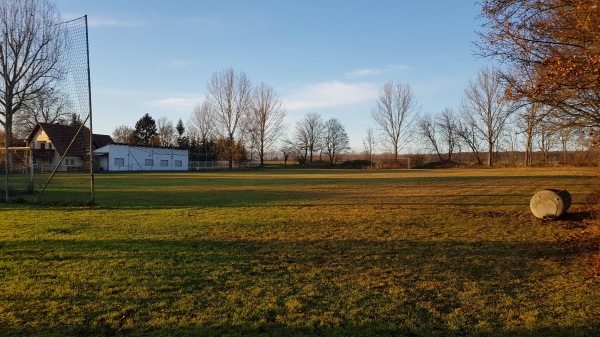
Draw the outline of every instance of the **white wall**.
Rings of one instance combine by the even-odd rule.
[[[127,145],[115,144],[110,144],[94,151],[101,170],[114,172],[123,171],[188,171],[188,151],[179,149],[148,147]]]

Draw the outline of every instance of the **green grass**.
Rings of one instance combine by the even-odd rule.
[[[590,218],[588,196],[598,190],[596,169],[544,169],[415,170],[405,171],[275,170],[244,172],[105,174],[96,175],[96,207],[49,207],[24,204],[0,206],[0,336],[313,336],[588,336],[600,334],[600,289],[598,275],[598,225]],[[567,218],[550,223],[535,219],[529,210],[529,200],[537,190],[548,188],[567,188],[574,198]],[[80,192],[64,175],[61,183],[50,186],[44,198],[50,199]]]

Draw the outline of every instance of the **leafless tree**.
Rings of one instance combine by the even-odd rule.
[[[435,122],[431,115],[427,114],[418,118],[417,123],[417,132],[427,140],[429,145],[431,145],[431,149],[436,153],[440,161],[444,161],[445,160],[442,155],[441,150],[438,139],[439,137],[437,134],[437,127]]]
[[[0,124],[4,127],[6,134],[6,146],[10,146],[12,142],[14,117],[30,102],[49,90],[53,83],[61,78],[62,72],[59,62],[65,41],[63,32],[60,25],[60,16],[56,9],[54,4],[47,0],[0,0],[0,113],[2,117]]]
[[[324,139],[324,143],[326,152],[328,156],[330,164],[333,164],[339,160],[340,156],[345,152],[350,149],[350,143],[349,138],[342,123],[336,118],[332,118],[325,122]]]
[[[227,69],[213,74],[211,79],[207,85],[207,100],[214,112],[214,121],[220,131],[222,131],[229,141],[225,143],[233,148],[225,152],[230,154],[229,161],[229,169],[233,169],[233,154],[237,152],[233,147],[237,146],[236,137],[243,119],[249,112],[251,108],[252,98],[252,85],[245,73],[241,72],[237,73],[232,69]]]
[[[59,92],[52,89],[40,93],[28,101],[23,107],[20,113],[14,116],[13,132],[15,136],[22,137],[27,134],[39,123],[67,124],[72,114],[70,103],[66,96]]]
[[[496,143],[500,136],[511,111],[509,103],[504,94],[500,79],[500,73],[488,68],[482,68],[478,73],[476,80],[469,80],[462,103],[462,111],[463,117],[468,125],[472,126],[487,143],[488,151],[488,166],[492,166],[494,159],[493,155]]]
[[[113,140],[117,143],[132,144],[136,142],[134,132],[135,132],[134,128],[130,127],[126,125],[121,125],[116,127],[114,131],[112,132],[112,136]]]
[[[299,144],[306,143],[300,147],[305,147],[308,155],[307,158],[309,162],[313,162],[314,156],[317,153],[323,148],[323,135],[325,128],[325,126],[319,113],[308,113],[304,118],[296,124],[296,138]]]
[[[284,160],[284,167],[287,167],[287,162],[289,158],[292,154],[293,150],[292,146],[291,148],[287,143],[285,143],[281,146],[280,150],[282,153]]]
[[[308,158],[308,141],[307,134],[302,130],[296,129],[293,139],[288,138],[284,140],[285,145],[282,147],[282,151],[285,157],[291,156],[298,164],[303,165],[307,164]]]
[[[363,148],[366,153],[369,157],[370,165],[373,165],[373,156],[375,152],[378,145],[378,141],[373,129],[369,126],[366,131],[366,135],[364,139],[363,140]]]
[[[451,109],[446,108],[437,116],[425,115],[418,118],[417,127],[417,132],[429,142],[429,143],[441,162],[446,162],[451,161],[455,150],[458,146],[459,140],[459,129],[456,117]]]
[[[549,155],[550,151],[554,148],[558,141],[557,131],[549,121],[544,121],[537,126],[538,145],[543,157],[542,158],[543,163],[546,164],[549,162]]]
[[[569,149],[574,140],[575,136],[580,130],[580,128],[574,127],[561,127],[558,131],[558,139],[560,143],[562,151],[563,157],[563,164],[567,164],[569,161],[568,155]]]
[[[532,161],[534,137],[538,126],[544,119],[547,115],[548,108],[539,103],[534,102],[530,104],[525,105],[518,110],[517,119],[516,123],[519,128],[525,135],[525,154],[524,161],[526,166],[532,166]]]
[[[190,119],[188,123],[188,129],[190,129],[190,132],[196,134],[202,143],[208,143],[214,136],[215,130],[214,117],[214,113],[212,108],[208,101],[204,101],[204,102],[195,106],[192,112]]]
[[[256,149],[258,153],[261,167],[264,165],[264,161],[265,153],[271,150],[281,135],[285,126],[284,121],[286,114],[282,101],[272,87],[264,83],[260,83],[257,87],[254,88],[253,95],[252,106],[247,119],[246,128],[253,144],[256,144]]]
[[[300,165],[304,165],[308,162],[313,162],[314,155],[323,148],[323,135],[325,126],[320,115],[316,113],[308,113],[304,118],[296,123],[292,139],[285,139],[286,147],[290,154]]]
[[[436,127],[439,131],[440,137],[440,142],[445,146],[447,155],[446,156],[446,161],[451,161],[453,155],[455,151],[459,146],[460,139],[459,138],[459,128],[457,118],[453,110],[449,108],[445,108],[439,116],[436,123]]]
[[[470,120],[464,121],[459,120],[458,125],[458,136],[461,142],[465,144],[472,152],[477,165],[482,165],[483,161],[481,154],[481,140],[479,135],[474,124],[474,120]]]
[[[411,133],[409,130],[419,113],[420,109],[416,102],[413,91],[410,85],[406,83],[389,81],[380,90],[376,106],[372,111],[371,117],[386,137],[382,138],[391,148],[394,155],[394,159],[397,160],[399,152],[411,139]]]
[[[168,147],[174,145],[176,138],[176,131],[174,126],[172,122],[168,118],[163,116],[163,117],[158,118],[156,122],[157,126],[158,135],[160,142],[159,141],[160,146]]]

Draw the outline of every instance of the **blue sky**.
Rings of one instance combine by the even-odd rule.
[[[309,112],[320,113],[324,120],[335,117],[343,123],[356,152],[360,152],[367,127],[374,126],[369,114],[375,105],[377,92],[389,80],[407,82],[412,86],[423,113],[438,113],[446,107],[457,109],[468,81],[485,62],[472,55],[472,43],[476,38],[478,7],[470,0],[433,0],[429,1],[395,0],[352,1],[348,0],[223,0],[216,1],[188,0],[159,1],[155,0],[56,0],[58,9],[65,20],[88,15],[93,110],[94,114],[94,133],[110,134],[119,125],[134,126],[136,121],[146,113],[157,119],[164,116],[176,123],[180,118],[186,123],[194,106],[204,99],[207,83],[214,72],[229,68],[246,73],[254,83],[264,82],[274,87],[285,103],[290,134],[296,121]]]

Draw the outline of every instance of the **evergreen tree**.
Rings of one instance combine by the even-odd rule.
[[[154,119],[147,113],[141,118],[136,123],[135,128],[134,135],[138,143],[145,145],[151,145],[154,138],[158,135],[156,123]]]
[[[176,126],[176,130],[178,135],[177,138],[177,146],[180,148],[185,148],[188,144],[187,137],[184,136],[185,130],[185,128],[181,119],[179,119]]]

